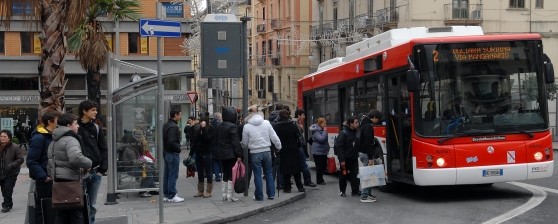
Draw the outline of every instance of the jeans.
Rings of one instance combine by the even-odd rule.
[[[83,180],[83,184],[85,185],[85,189],[89,199],[89,215],[90,223],[93,224],[95,223],[95,216],[97,211],[96,207],[97,195],[101,184],[101,180],[102,176],[97,174],[96,172],[90,172],[90,176],[84,179]]]
[[[222,166],[221,161],[213,159],[212,162],[213,174],[215,175],[215,179],[216,181],[220,181],[222,178],[221,174],[222,172]]]
[[[304,184],[307,184],[312,182],[311,180],[311,176],[308,165],[306,161],[306,157],[304,152],[302,148],[299,148],[299,154],[300,164],[302,169],[302,173],[304,181]]]
[[[205,178],[207,178],[207,183],[212,183],[213,179],[212,164],[212,156],[210,155],[204,155],[198,154],[197,153],[195,163],[196,161],[196,167],[198,174],[198,181],[199,183],[203,183]]]
[[[170,199],[174,198],[177,193],[176,184],[178,177],[179,170],[180,156],[178,153],[164,152],[165,166],[164,171],[163,190],[164,196]]]
[[[82,208],[79,208],[75,209],[70,209],[56,210],[56,224],[66,224],[71,223],[73,224],[84,223],[84,217]]]
[[[267,151],[268,152],[252,153],[250,154],[253,172],[254,173],[255,195],[255,199],[259,201],[263,200],[262,177],[262,168],[265,175],[266,181],[266,191],[268,198],[274,198],[275,194],[275,186],[274,181],[272,175],[272,165],[271,152]]]
[[[13,205],[12,194],[13,196],[13,190],[15,186],[17,178],[17,174],[16,176],[7,177],[4,179],[0,180],[0,187],[2,195],[2,196],[4,200],[2,204],[2,208],[7,208],[11,209]]]

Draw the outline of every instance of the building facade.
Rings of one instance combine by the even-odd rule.
[[[32,12],[24,10],[19,4],[12,5],[13,15],[10,28],[0,27],[0,96],[0,117],[4,128],[10,120],[13,126],[20,127],[24,124],[36,125],[38,117],[39,93],[39,80],[38,68],[41,46],[38,27],[24,20],[23,14]],[[157,54],[156,37],[140,37],[138,21],[119,21],[119,29],[115,29],[115,24],[107,18],[102,18],[107,40],[111,49],[122,63],[120,63],[119,80],[120,86],[129,83],[132,75],[149,76],[157,67]],[[182,21],[182,38],[163,38],[162,60],[163,64],[162,72],[167,74],[187,72],[191,71],[191,57],[179,47],[185,39],[189,37],[191,33],[190,7],[185,4],[175,4],[169,1],[161,1],[166,15],[166,20]],[[65,93],[66,111],[71,111],[77,114],[77,107],[79,103],[87,98],[86,83],[86,71],[81,68],[78,62],[72,54],[67,54],[64,68],[68,82]],[[192,81],[185,78],[180,78],[164,84],[169,95],[185,95],[186,91],[191,89]],[[140,18],[156,18],[156,0],[140,0]],[[107,81],[106,68],[103,68],[101,77],[101,113],[106,115],[106,107]],[[169,97],[169,99],[180,99],[172,103],[188,105],[181,107],[185,112],[189,111],[189,100],[184,97]]]
[[[345,47],[366,38],[394,28],[423,27],[439,27],[457,25],[468,25],[481,26],[486,34],[527,33],[537,33],[541,34],[545,52],[553,61],[558,61],[558,54],[555,50],[558,46],[558,2],[546,0],[507,0],[503,1],[463,0],[346,0],[312,0],[312,18],[314,22],[311,29],[313,42],[311,49],[312,55],[310,59],[311,71],[315,71],[319,63],[326,61],[332,58],[344,56]],[[556,110],[558,101],[549,101],[550,125],[554,135],[558,134],[556,130],[558,117]]]

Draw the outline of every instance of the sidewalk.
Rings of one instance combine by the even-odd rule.
[[[286,194],[282,192],[276,195],[275,200],[267,200],[264,194],[265,201],[257,202],[252,199],[254,187],[253,180],[250,186],[249,194],[246,198],[241,194],[236,194],[240,201],[234,202],[222,202],[221,186],[222,182],[214,182],[213,196],[209,198],[194,198],[193,196],[197,191],[197,178],[186,178],[186,168],[181,165],[179,178],[177,184],[178,195],[186,200],[181,203],[164,203],[164,223],[222,223],[237,220],[269,210],[303,198],[307,194],[295,192]],[[105,205],[107,190],[107,176],[103,178],[97,201],[97,224],[154,223],[159,223],[159,209],[158,194],[148,198],[140,198],[137,192],[119,194],[118,205]],[[24,223],[27,205],[29,186],[31,181],[28,176],[28,171],[27,167],[22,167],[22,171],[18,177],[13,197],[14,207],[10,213],[0,213],[0,224],[7,224]],[[186,158],[188,151],[183,151],[181,159]],[[265,191],[265,180],[264,182],[264,193]]]

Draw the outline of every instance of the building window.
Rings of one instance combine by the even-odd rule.
[[[5,52],[5,47],[4,43],[5,41],[5,37],[4,39],[5,35],[4,32],[0,32],[0,54],[4,54]]]
[[[137,33],[128,33],[128,50],[129,54],[148,54],[148,38],[146,37],[142,37]]]
[[[525,0],[510,0],[510,8],[525,8]]]
[[[544,1],[542,0],[536,0],[536,8],[538,8],[542,9],[544,5]]]
[[[12,2],[12,15],[15,16],[32,15],[33,12],[31,6],[29,2],[14,2],[16,1]]]
[[[39,35],[31,32],[21,32],[20,35],[21,41],[20,39],[21,45],[21,53],[24,54],[40,54],[41,52],[41,45],[39,37]]]
[[[27,77],[15,76],[11,77],[0,77],[0,89],[5,90],[38,90],[39,86],[38,81],[38,77]]]
[[[337,1],[334,1],[333,4],[333,29],[336,30],[337,30],[337,26],[338,14],[338,5]]]

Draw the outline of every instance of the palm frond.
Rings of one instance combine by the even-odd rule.
[[[89,9],[91,4],[91,0],[68,0],[67,11],[66,25],[70,31],[74,30],[83,23],[83,16],[86,15],[86,14]]]

